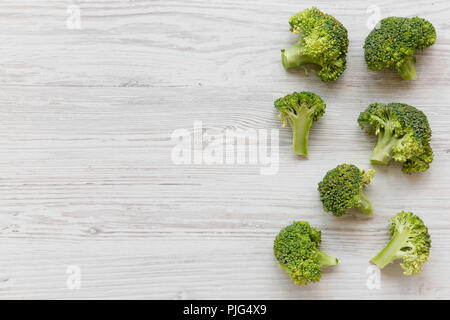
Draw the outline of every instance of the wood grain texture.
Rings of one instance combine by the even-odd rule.
[[[78,298],[203,299],[207,298],[288,299],[378,299],[450,299],[450,215],[450,158],[449,133],[450,70],[449,1],[355,1],[185,0],[31,1],[0,1],[0,113],[0,298]],[[410,103],[426,112],[433,130],[434,161],[428,173],[412,176],[402,174],[398,165],[380,168],[367,193],[375,205],[375,213],[370,220],[352,213],[339,219],[323,213],[315,186],[327,170],[342,162],[352,162],[367,169],[373,140],[359,129],[356,119],[360,111],[374,101]],[[194,121],[202,120],[205,128],[269,129],[281,127],[273,107],[273,99],[295,90],[311,90],[322,96],[328,106],[326,115],[311,128],[309,160],[301,159],[292,154],[289,129],[280,129],[280,167],[277,175],[260,175],[258,165],[176,165],[171,162],[172,132],[177,129],[192,130]],[[280,60],[280,49],[288,47],[296,40],[287,28],[289,16],[313,4],[338,18],[349,30],[350,43],[347,69],[337,83],[323,83],[314,75],[306,76],[303,71],[284,72]],[[432,21],[438,32],[438,43],[417,56],[417,81],[403,82],[393,71],[368,72],[363,58],[362,45],[367,33],[368,5],[377,5],[383,16],[420,16]],[[387,218],[404,209],[419,214],[430,228],[433,244],[431,257],[420,276],[404,277],[398,264],[383,269],[380,291],[366,288],[368,260],[387,242]],[[301,218],[323,231],[323,250],[340,258],[340,265],[324,272],[322,282],[301,288],[295,286],[277,265],[272,253],[272,241],[281,227]],[[66,26],[68,4],[81,7],[81,30],[69,30]],[[68,264],[81,267],[81,290],[69,290],[66,286]]]

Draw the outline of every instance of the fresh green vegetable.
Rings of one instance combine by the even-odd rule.
[[[290,18],[289,22],[291,31],[301,36],[298,41],[293,47],[288,50],[282,50],[282,62],[285,69],[300,67],[306,64],[314,64],[321,67],[318,76],[324,81],[336,81],[344,71],[346,67],[346,56],[349,42],[347,29],[337,20],[332,16],[321,12],[314,7],[298,13]]]
[[[405,173],[420,172],[426,171],[433,159],[433,153],[429,143],[431,138],[432,133],[426,115],[421,111],[409,105],[397,103],[386,104],[378,103],[373,103],[365,111],[360,114],[358,121],[362,128],[367,127],[367,133],[378,135],[378,141],[375,146],[371,158],[371,163],[379,165],[388,165],[391,159],[404,163],[402,169]]]
[[[430,253],[431,241],[428,229],[420,218],[411,212],[406,212],[402,211],[389,220],[391,221],[389,233],[392,237],[389,243],[370,261],[382,269],[388,264],[393,262],[398,259],[402,259],[401,267],[405,270],[403,274],[407,275],[418,274],[422,271],[422,266],[427,260]]]
[[[285,127],[287,121],[290,124],[293,136],[293,147],[296,154],[308,156],[308,139],[310,127],[314,121],[316,121],[324,114],[326,106],[325,102],[317,95],[311,92],[294,92],[276,100],[274,103],[275,107],[280,112],[279,117]]]
[[[342,216],[349,208],[357,208],[366,215],[369,216],[373,213],[373,206],[362,190],[370,183],[375,174],[375,170],[371,169],[365,171],[352,164],[342,164],[328,171],[323,179],[318,185],[318,189],[323,206],[325,211],[329,212],[336,216]]]
[[[416,59],[414,56],[415,50],[422,50],[434,44],[436,40],[436,32],[434,26],[427,20],[417,17],[412,18],[394,17],[389,17],[381,20],[378,26],[373,29],[367,37],[364,45],[366,62],[369,69],[376,71],[384,68],[395,67],[398,73],[403,79],[412,80],[416,78],[416,72],[415,67]]]
[[[329,256],[317,249],[321,243],[321,231],[310,226],[308,222],[304,221],[294,222],[281,230],[275,239],[274,244],[274,254],[279,264],[290,276],[293,281],[298,285],[305,285],[309,282],[316,282],[320,281],[322,270],[325,267],[338,264],[338,259]]]

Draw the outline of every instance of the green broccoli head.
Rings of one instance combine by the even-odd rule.
[[[385,247],[370,261],[382,269],[388,264],[393,262],[398,259],[402,259],[401,267],[405,270],[403,274],[407,275],[418,274],[422,271],[422,266],[427,260],[430,254],[431,240],[428,229],[420,218],[411,212],[406,212],[402,211],[390,219],[390,229],[388,234],[393,235],[386,247]]]
[[[422,50],[434,44],[436,40],[436,31],[432,24],[427,20],[417,17],[412,18],[394,17],[389,17],[381,20],[378,26],[373,29],[367,37],[364,45],[366,62],[369,69],[376,71],[384,68],[395,67],[400,76],[404,79],[408,80],[412,80],[416,78],[415,64],[416,60],[413,53],[417,50]]]
[[[321,231],[310,226],[308,222],[303,221],[295,222],[281,230],[275,239],[273,248],[275,257],[280,265],[290,276],[293,281],[298,285],[305,285],[309,282],[316,282],[320,281],[321,275],[321,269],[328,266],[335,265],[338,263],[338,259],[329,256],[317,249],[321,243]]]
[[[363,190],[371,181],[375,174],[375,170],[371,169],[366,171],[360,169],[356,166],[352,164],[342,164],[328,171],[323,179],[318,185],[318,189],[323,206],[325,211],[329,212],[336,216],[342,216],[349,208],[356,208],[369,217],[373,211],[373,206],[364,193]]]
[[[289,50],[282,50],[282,58],[283,66],[287,69],[299,67],[309,63],[317,65],[321,67],[318,76],[324,81],[336,81],[346,68],[346,56],[349,42],[347,29],[337,20],[333,16],[323,13],[314,7],[298,13],[290,18],[289,23],[291,27],[290,30],[295,33],[300,33],[300,38],[296,44]]]
[[[275,108],[279,111],[279,117],[285,127],[287,121],[290,124],[293,135],[293,144],[294,152],[300,155],[308,156],[308,150],[307,150],[309,131],[313,121],[316,121],[324,114],[326,106],[325,102],[317,95],[311,92],[294,92],[276,100],[274,103]]]
[[[398,103],[385,104],[379,103],[373,103],[365,111],[360,114],[358,121],[362,128],[367,127],[368,133],[378,135],[378,141],[375,146],[371,158],[371,164],[388,165],[391,159],[404,163],[402,169],[405,173],[420,172],[426,171],[433,159],[433,153],[429,143],[431,138],[432,133],[426,116],[423,112],[409,105]]]

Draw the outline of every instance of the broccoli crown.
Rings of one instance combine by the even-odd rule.
[[[429,125],[426,115],[421,111],[412,106],[406,104],[396,103],[385,104],[379,103],[373,103],[365,111],[360,113],[358,121],[362,128],[367,127],[367,133],[378,135],[378,141],[374,148],[371,160],[373,164],[387,165],[392,158],[404,164],[402,169],[405,173],[420,172],[426,171],[433,159],[433,153],[429,143],[431,139],[432,132]]]
[[[419,217],[410,212],[406,212],[402,211],[390,219],[390,225],[388,234],[393,235],[387,246],[376,256],[371,261],[381,268],[383,268],[388,264],[398,259],[402,259],[401,266],[404,270],[405,275],[419,274],[422,270],[423,263],[426,262],[429,256],[431,247],[431,239],[427,228]]]
[[[347,29],[336,19],[331,15],[323,13],[315,7],[298,13],[291,17],[289,21],[291,31],[295,33],[300,33],[300,38],[296,45],[288,51],[282,50],[283,65],[287,69],[304,65],[302,64],[312,63],[322,67],[317,75],[324,81],[336,81],[346,68],[346,56],[349,42]]]
[[[294,221],[292,224],[282,229],[275,239],[273,248],[275,257],[280,265],[290,276],[293,281],[298,285],[305,285],[309,282],[318,282],[321,277],[321,269],[327,266],[336,265],[338,260],[327,255],[318,250],[321,243],[321,231],[310,226],[308,222],[304,221]]]
[[[392,66],[394,66],[402,77],[406,79],[415,79],[415,74],[414,64],[415,64],[414,52],[418,49],[422,50],[434,44],[436,40],[436,32],[434,26],[427,20],[417,17],[412,18],[396,17],[389,17],[381,20],[378,27],[375,27],[366,38],[364,46],[365,52],[365,58],[368,68],[375,71]]]
[[[291,121],[297,117],[298,115],[302,113],[301,109],[305,109],[306,115],[312,119],[313,121],[317,121],[325,112],[326,106],[325,102],[315,93],[305,91],[300,93],[296,92],[286,95],[285,97],[279,98],[274,102],[275,107],[280,113],[280,117],[284,124],[286,123],[286,119],[291,125]]]
[[[326,104],[319,96],[311,92],[294,92],[276,100],[274,103],[275,108],[279,111],[279,117],[283,124],[283,128],[288,121],[293,131],[293,142],[294,152],[300,155],[308,155],[307,145],[309,130],[313,121],[317,121],[325,112]]]
[[[375,174],[375,170],[371,169],[366,171],[360,169],[356,166],[352,164],[342,164],[328,171],[322,181],[318,185],[318,189],[323,206],[326,211],[331,213],[336,216],[342,216],[349,208],[357,208],[367,215],[369,215],[373,213],[372,205],[363,192],[363,190],[371,181]]]

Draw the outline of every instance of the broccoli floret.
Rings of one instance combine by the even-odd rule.
[[[323,206],[325,211],[329,212],[336,216],[342,216],[349,208],[356,208],[369,217],[373,211],[373,206],[362,190],[370,183],[375,174],[375,170],[371,169],[365,171],[352,164],[342,164],[328,171],[323,179],[318,185],[318,189]]]
[[[274,103],[275,108],[279,111],[279,117],[283,124],[283,128],[289,121],[293,135],[293,143],[294,151],[296,154],[308,156],[308,152],[307,148],[308,142],[309,131],[313,121],[316,121],[324,114],[326,106],[325,102],[317,95],[311,92],[294,92],[276,100]]]
[[[429,143],[431,138],[432,133],[426,115],[421,111],[409,105],[397,103],[386,104],[378,103],[373,103],[365,111],[360,114],[358,121],[361,127],[368,127],[368,133],[378,135],[378,141],[375,146],[371,158],[371,163],[379,165],[388,165],[391,159],[404,163],[402,169],[405,173],[420,172],[426,171],[433,159],[433,153]]]
[[[321,243],[321,231],[310,226],[308,222],[302,221],[294,222],[292,224],[282,229],[274,240],[274,254],[279,264],[290,276],[293,281],[298,285],[305,285],[309,282],[316,282],[320,281],[321,275],[321,268],[338,264],[338,259],[329,256],[317,249]]]
[[[393,235],[386,247],[382,250],[373,258],[370,261],[382,269],[388,264],[393,262],[398,259],[402,259],[403,263],[400,264],[404,271],[405,275],[419,274],[422,270],[422,264],[426,262],[430,253],[431,241],[428,229],[424,224],[422,220],[411,212],[406,212],[402,211],[390,219],[390,231],[387,233]]]
[[[285,69],[300,67],[306,64],[314,64],[321,67],[318,76],[324,81],[336,81],[346,68],[346,56],[349,42],[347,29],[337,20],[332,16],[321,12],[315,7],[298,13],[290,18],[289,23],[291,27],[290,30],[295,33],[300,33],[300,38],[296,44],[289,50],[282,50],[282,62]]]
[[[436,32],[434,26],[427,20],[417,17],[412,18],[394,17],[389,17],[381,20],[378,26],[373,29],[367,37],[364,44],[365,54],[365,58],[368,68],[374,71],[393,66],[402,78],[408,80],[416,79],[415,61],[414,53],[417,49],[422,50],[434,44],[436,40]]]

